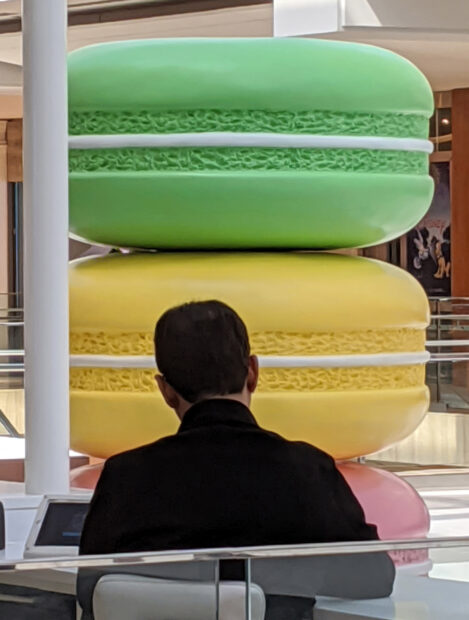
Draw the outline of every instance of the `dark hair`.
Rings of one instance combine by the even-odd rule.
[[[173,308],[165,312],[157,322],[154,335],[156,361],[159,371],[168,383],[188,402],[193,403],[210,396],[235,394],[243,389],[247,377],[250,351],[249,339],[245,324],[234,310],[220,301],[208,301],[187,303]]]

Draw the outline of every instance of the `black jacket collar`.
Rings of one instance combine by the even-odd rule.
[[[198,403],[192,406],[186,413],[177,432],[180,433],[198,427],[216,425],[218,424],[232,426],[258,426],[256,421],[249,409],[241,403],[235,400],[225,399],[210,399]]]

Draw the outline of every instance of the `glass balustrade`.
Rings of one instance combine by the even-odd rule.
[[[432,357],[427,365],[426,378],[431,395],[430,411],[435,414],[448,413],[457,415],[469,413],[469,298],[430,298],[431,322],[427,332],[427,347]],[[24,373],[23,311],[21,300],[18,296],[0,295],[0,435],[21,436],[24,432],[24,395],[23,391]],[[466,420],[456,422],[459,429],[450,432],[469,435],[469,419],[465,430]],[[469,447],[463,460],[464,464],[469,464]]]
[[[146,618],[150,620],[256,620],[312,618],[319,620],[381,619],[386,620],[466,620],[469,607],[469,537],[407,541],[382,541],[288,546],[179,551],[62,558],[42,558],[18,561],[0,560],[0,617],[39,620],[58,618],[65,620],[81,618],[81,609],[76,606],[77,583],[80,602],[87,612],[93,611],[95,620],[121,620],[131,618]]]

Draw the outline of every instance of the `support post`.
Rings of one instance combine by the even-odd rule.
[[[469,252],[469,212],[468,207],[469,183],[469,88],[452,91],[452,151],[451,174],[451,263],[452,295],[456,297],[469,297],[469,271],[467,267]]]
[[[30,494],[64,493],[69,491],[69,382],[68,301],[68,149],[66,48],[67,0],[23,0],[24,126],[24,274],[25,312],[25,418],[26,452],[25,466],[26,492]]]

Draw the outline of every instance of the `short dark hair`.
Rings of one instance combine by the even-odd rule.
[[[219,301],[207,301],[186,303],[166,311],[157,322],[154,337],[156,362],[159,370],[167,382],[188,402],[193,403],[210,396],[234,394],[242,391],[248,374],[250,347],[246,326],[236,312],[227,305]]]

